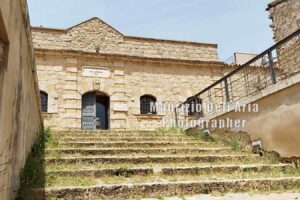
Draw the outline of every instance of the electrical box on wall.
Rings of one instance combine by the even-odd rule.
[[[20,177],[18,176],[14,176],[13,179],[13,192],[18,192],[20,185]]]

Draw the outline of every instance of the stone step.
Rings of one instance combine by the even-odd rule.
[[[143,176],[151,174],[164,174],[168,175],[187,174],[192,174],[217,173],[223,173],[246,172],[260,172],[269,171],[275,169],[285,170],[293,166],[286,164],[254,164],[250,165],[223,165],[201,166],[178,167],[168,168],[125,168],[118,168],[96,169],[92,169],[72,170],[68,169],[64,170],[48,170],[45,175],[66,176],[89,176],[95,178],[100,178],[103,176]]]
[[[277,178],[267,178],[245,179],[214,180],[188,181],[164,182],[137,183],[133,184],[121,184],[92,186],[70,187],[54,187],[43,189],[35,189],[32,198],[33,200],[40,199],[45,195],[46,199],[62,199],[66,200],[89,199],[104,199],[109,200],[134,198],[138,199],[145,196],[153,198],[160,196],[180,196],[188,194],[188,195],[205,194],[215,192],[223,193],[226,192],[244,192],[256,190],[257,191],[266,191],[284,189],[299,188],[300,184],[300,177],[281,177]]]
[[[282,177],[299,176],[300,178],[300,172],[296,170],[293,166],[291,166],[284,168],[272,168],[269,170],[263,170],[257,171],[253,170],[237,171],[233,171],[229,173],[225,173],[221,171],[213,171],[209,172],[197,173],[165,174],[161,173],[163,168],[159,169],[153,168],[153,173],[149,173],[146,175],[139,175],[139,176],[130,174],[130,168],[120,168],[119,175],[104,175],[96,177],[94,176],[87,176],[78,174],[75,176],[62,176],[58,174],[48,174],[45,178],[45,182],[49,187],[54,186],[82,186],[105,185],[117,184],[138,183],[167,182],[187,181],[210,180],[221,180],[236,179],[269,177],[276,178]],[[137,167],[132,169],[138,169]],[[104,168],[107,170],[108,168]]]
[[[256,159],[260,158],[256,155],[249,154],[251,155],[216,155],[188,156],[190,155],[184,156],[180,155],[180,156],[175,155],[151,156],[98,156],[76,157],[72,157],[50,158],[51,157],[45,158],[45,164],[57,163],[55,164],[70,163],[74,164],[79,163],[88,163],[92,164],[97,163],[135,163],[133,164],[143,163],[156,162],[154,163],[177,162],[204,162],[229,161],[227,160],[236,161],[242,161],[252,159]]]
[[[151,168],[112,168],[108,169],[93,169],[73,170],[52,170],[46,171],[46,175],[65,176],[85,176],[85,177],[89,176],[95,178],[99,178],[103,176],[143,176],[151,174],[154,174],[154,170]]]
[[[276,169],[285,170],[292,167],[292,165],[288,164],[251,164],[249,165],[217,165],[207,166],[187,167],[176,167],[162,168],[162,174],[172,175],[181,174],[195,174],[214,173],[224,173],[245,172],[260,172],[269,171],[273,169]]]
[[[172,131],[160,131],[136,130],[124,130],[120,131],[116,130],[62,130],[56,131],[54,130],[50,133],[55,134],[66,134],[70,133],[75,134],[144,134],[161,133],[166,133],[170,134],[170,133],[174,134],[178,134]]]
[[[167,141],[161,142],[152,142],[148,141],[132,142],[117,141],[111,142],[102,142],[90,141],[87,141],[83,142],[59,142],[59,146],[63,147],[67,146],[68,147],[95,147],[110,148],[117,147],[121,148],[128,147],[164,147],[193,146],[193,147],[197,146],[199,147],[216,145],[214,143],[204,142],[199,141],[195,142],[171,142]]]
[[[155,132],[137,133],[132,133],[124,132],[126,133],[121,133],[115,132],[117,133],[107,132],[86,132],[88,133],[82,132],[55,132],[57,133],[52,133],[50,134],[54,137],[109,137],[107,138],[112,137],[167,137],[174,138],[187,137],[185,134],[181,133],[180,134],[174,133],[159,133]]]
[[[88,170],[99,169],[106,169],[111,168],[115,169],[124,168],[128,169],[133,168],[152,168],[156,170],[158,170],[164,168],[176,168],[195,167],[199,167],[215,165],[229,165],[227,166],[234,165],[254,165],[252,164],[258,165],[262,165],[279,164],[279,162],[270,162],[262,158],[256,159],[258,158],[253,158],[255,159],[241,160],[233,160],[235,161],[229,160],[224,161],[206,162],[188,162],[190,161],[182,162],[165,162],[159,163],[153,162],[139,163],[137,164],[129,162],[125,163],[93,163],[89,164],[85,163],[66,163],[62,164],[52,163],[45,165],[45,170],[51,170],[49,171],[56,170],[73,170],[84,169]]]
[[[111,141],[121,141],[128,142],[133,141],[137,142],[146,141],[150,141],[155,142],[160,141],[179,142],[187,142],[200,141],[193,138],[177,137],[121,137],[123,136],[119,137],[89,137],[91,136],[83,137],[71,137],[67,136],[69,137],[58,137],[56,138],[60,141],[70,142],[73,141],[102,141],[106,142]]]
[[[68,154],[72,155],[73,154],[94,155],[113,155],[118,154],[116,155],[129,154],[193,154],[200,153],[198,154],[205,153],[227,153],[231,151],[231,148],[226,147],[214,148],[166,148],[160,147],[162,148],[68,148],[48,149],[46,150],[46,154]]]

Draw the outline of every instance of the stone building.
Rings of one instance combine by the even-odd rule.
[[[185,101],[190,96],[211,84],[233,68],[233,66],[228,66],[218,60],[217,45],[213,44],[134,37],[124,35],[98,18],[93,18],[67,29],[58,29],[38,27],[33,27],[32,31],[43,110],[46,124],[55,128],[72,128],[89,130],[100,129],[125,130],[149,130],[162,127],[162,120],[167,117],[171,117],[175,114],[167,110],[163,111],[159,110],[155,111],[150,110],[150,102],[156,102],[170,105]]]

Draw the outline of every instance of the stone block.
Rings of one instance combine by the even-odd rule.
[[[81,98],[81,95],[73,94],[64,94],[62,95],[63,99],[72,99],[81,100],[82,96]]]
[[[62,87],[66,90],[75,90],[76,92],[77,88],[77,85],[65,85]]]
[[[78,71],[77,67],[67,67],[66,70],[68,72],[77,72]]]
[[[78,63],[77,58],[67,58],[66,61],[66,63],[71,64],[77,64]]]
[[[63,66],[51,66],[51,71],[60,72],[58,71],[63,71]],[[49,67],[48,69],[50,70]]]
[[[114,75],[123,76],[125,75],[125,72],[121,70],[114,70]]]
[[[67,81],[77,81],[77,76],[66,76],[65,79]]]
[[[128,105],[123,103],[118,103],[120,104],[115,103],[113,106],[113,111],[126,112],[128,111]]]

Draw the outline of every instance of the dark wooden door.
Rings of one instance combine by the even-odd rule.
[[[108,129],[108,112],[109,102],[108,97],[104,96],[97,96],[96,111],[96,127],[97,129],[106,130]]]

